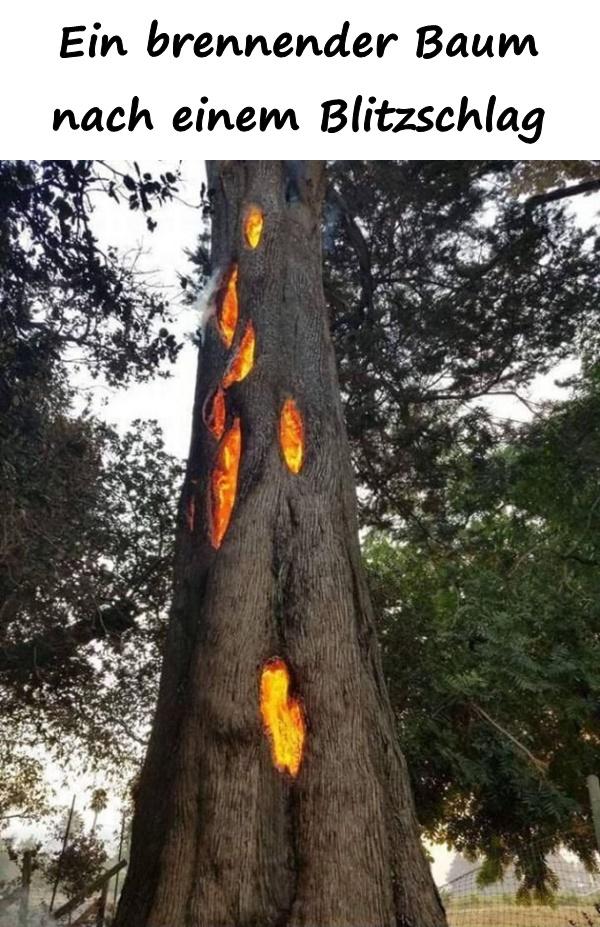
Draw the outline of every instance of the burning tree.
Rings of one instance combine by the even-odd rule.
[[[222,161],[207,164],[212,204],[212,263],[221,280],[214,295],[214,313],[205,330],[196,386],[191,448],[181,507],[173,605],[158,704],[147,757],[137,791],[131,862],[117,918],[118,927],[249,927],[253,925],[324,927],[441,926],[446,921],[420,842],[406,767],[395,737],[392,714],[382,674],[358,544],[354,487],[323,293],[320,242],[324,162]]]

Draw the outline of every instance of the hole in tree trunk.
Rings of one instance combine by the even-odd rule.
[[[262,237],[264,222],[264,215],[261,209],[256,204],[252,204],[247,208],[244,220],[244,234],[247,245],[254,250],[258,246]]]
[[[238,350],[230,366],[223,379],[223,386],[226,388],[235,382],[238,382],[244,379],[252,369],[254,365],[255,345],[255,334],[252,322],[248,322],[247,326],[242,339]]]
[[[225,346],[230,347],[233,341],[238,318],[238,298],[237,289],[238,269],[237,265],[233,265],[230,269],[227,276],[222,296],[218,314],[218,328]]]
[[[262,671],[260,685],[260,707],[263,724],[270,743],[273,763],[280,772],[286,772],[293,777],[297,776],[301,764],[306,730],[303,710],[299,700],[290,695],[291,677],[286,663],[281,658],[274,658],[266,663]]]
[[[205,423],[210,431],[218,441],[220,440],[224,432],[225,427],[226,415],[225,395],[222,387],[219,385],[213,396],[210,404],[210,408],[205,415]]]
[[[239,418],[235,418],[232,426],[223,438],[219,446],[215,466],[211,474],[210,503],[211,541],[215,548],[219,548],[227,530],[235,502],[237,487],[239,465],[241,450],[241,431]]]
[[[279,432],[281,450],[286,463],[290,471],[295,474],[299,473],[303,463],[304,453],[304,426],[302,416],[293,399],[289,398],[285,401],[280,415]]]

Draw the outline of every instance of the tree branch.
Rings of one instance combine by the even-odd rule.
[[[44,634],[30,640],[5,647],[0,649],[0,674],[5,673],[35,672],[42,667],[47,668],[68,658],[79,648],[93,641],[113,636],[118,636],[136,627],[136,615],[139,610],[134,602],[134,595],[170,558],[158,557],[151,563],[131,585],[126,595],[118,601],[108,604],[103,607],[98,606],[90,619],[85,619],[68,626],[63,625],[49,629]]]
[[[119,635],[135,626],[133,605],[129,599],[98,611],[92,620],[83,620],[66,627],[62,626],[50,629],[42,636],[0,650],[0,673],[27,672],[49,667],[62,661],[80,647],[94,641],[114,635]]]
[[[506,738],[545,776],[547,772],[548,764],[534,756],[529,749],[508,731],[497,722],[476,703],[471,703],[471,707],[478,715]]]
[[[349,242],[357,258],[360,274],[362,296],[361,303],[367,310],[372,317],[374,288],[370,252],[362,231],[355,218],[352,214],[345,200],[337,190],[330,188],[330,195],[342,215]]]
[[[525,201],[525,207],[528,209],[553,201],[578,195],[589,193],[600,190],[600,178],[585,181],[563,187],[547,192],[533,195]]]

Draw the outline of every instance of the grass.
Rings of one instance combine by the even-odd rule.
[[[598,903],[598,897],[592,896],[576,900],[572,897],[556,898],[554,906],[516,904],[513,897],[509,900],[498,896],[485,899],[473,896],[466,896],[453,902],[447,901],[447,914],[450,927],[600,927],[600,914],[594,903]]]

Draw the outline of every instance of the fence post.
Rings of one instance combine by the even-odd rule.
[[[60,879],[62,872],[62,865],[69,837],[75,806],[76,796],[74,795],[68,817],[60,855],[57,864],[57,869],[49,909],[52,913]]]
[[[60,919],[70,914],[84,902],[89,897],[102,889],[106,882],[110,882],[117,871],[123,868],[127,865],[127,860],[123,859],[109,870],[103,873],[95,879],[54,912],[52,915],[55,921]]]
[[[32,868],[32,862],[35,851],[29,849],[24,852],[22,861],[21,884],[22,892],[20,902],[18,923],[20,927],[27,927],[29,911],[29,903]]]
[[[598,852],[600,852],[600,783],[597,775],[589,775],[587,778],[587,783],[594,827]]]
[[[125,828],[125,813],[122,812],[121,828],[117,863],[120,863],[122,857]],[[115,878],[114,891],[113,910],[116,911],[118,901],[119,877],[120,871],[117,871]]]
[[[106,880],[103,886],[98,906],[96,921],[96,927],[104,927],[106,908],[109,884],[110,880]]]

